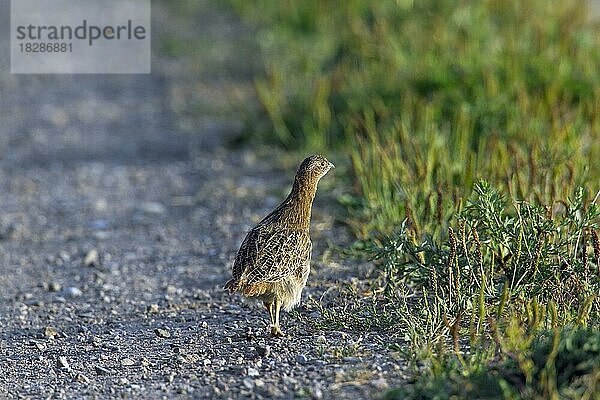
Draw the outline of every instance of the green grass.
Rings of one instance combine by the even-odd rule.
[[[254,32],[264,71],[254,80],[258,107],[247,112],[248,136],[252,141],[273,144],[296,153],[323,152],[345,165],[350,183],[340,202],[348,210],[345,220],[359,240],[350,251],[363,257],[372,257],[381,274],[363,287],[340,287],[338,299],[320,307],[321,319],[311,322],[321,329],[376,330],[417,365],[414,383],[406,388],[388,393],[390,398],[597,398],[600,363],[597,347],[600,324],[600,246],[598,242],[600,173],[600,22],[591,20],[583,2],[572,0],[475,0],[471,1],[351,0],[343,2],[328,0],[229,0],[230,4]],[[595,363],[580,374],[574,372],[591,360]]]
[[[568,327],[561,330],[545,330],[532,337],[519,328],[511,327],[512,331],[505,335],[513,342],[504,344],[506,352],[499,356],[490,351],[482,352],[469,360],[460,362],[456,357],[447,354],[427,356],[431,361],[431,373],[424,379],[418,379],[410,385],[389,392],[385,395],[384,400],[403,399],[445,399],[458,398],[481,399],[595,399],[600,391],[600,372],[597,366],[600,355],[600,333],[596,330]]]

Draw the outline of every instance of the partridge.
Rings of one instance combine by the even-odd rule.
[[[298,168],[291,191],[285,200],[256,226],[247,233],[236,256],[233,267],[233,277],[224,285],[231,293],[238,292],[247,297],[262,301],[270,316],[272,336],[280,337],[284,335],[280,327],[279,318],[280,308],[288,311],[300,303],[302,291],[306,285],[309,276],[312,245],[310,235],[310,226],[312,206],[316,194],[318,182],[334,165],[323,156],[314,155],[305,159]]]

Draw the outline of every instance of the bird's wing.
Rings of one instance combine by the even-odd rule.
[[[310,261],[312,245],[308,231],[277,227],[270,225],[260,225],[249,232],[241,246],[234,264],[234,278],[241,279],[249,284],[269,282],[276,282],[296,272]]]
[[[239,249],[234,262],[233,269],[233,278],[235,281],[239,281],[242,275],[248,267],[255,264],[258,254],[255,248],[255,243],[259,240],[260,234],[259,230],[257,228],[253,228],[246,236]]]

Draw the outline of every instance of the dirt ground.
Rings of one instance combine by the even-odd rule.
[[[0,398],[234,398],[245,397],[370,398],[380,396],[386,388],[401,381],[400,362],[377,334],[351,334],[335,331],[319,331],[291,315],[283,315],[283,326],[290,337],[273,340],[266,335],[268,317],[260,305],[227,295],[221,288],[228,277],[236,251],[246,231],[285,196],[295,171],[268,157],[255,154],[250,147],[233,149],[226,144],[243,123],[222,94],[232,88],[246,91],[252,79],[251,67],[244,69],[243,51],[205,49],[201,65],[161,55],[156,39],[152,75],[121,76],[95,75],[52,76],[48,75],[17,76],[9,73],[7,37],[0,37],[0,376]],[[341,246],[350,242],[349,234],[333,218],[335,192],[342,190],[334,174],[324,179],[315,205],[312,234],[315,243],[313,271],[303,299],[318,299],[326,288],[343,286],[363,266],[337,258],[330,245]],[[209,1],[194,34],[228,45],[247,34],[231,15]],[[178,34],[176,21],[157,2],[153,10],[153,30],[156,38]],[[298,311],[308,319],[319,316],[313,302],[305,301]],[[8,23],[8,1],[0,1],[0,23]],[[217,75],[225,62],[230,66],[226,81]]]

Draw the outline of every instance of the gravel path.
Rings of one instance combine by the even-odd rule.
[[[207,51],[203,67],[155,55],[152,76],[10,76],[6,38],[0,38],[0,299],[0,398],[169,398],[308,397],[319,398],[376,397],[386,386],[398,382],[401,373],[394,354],[383,348],[376,334],[357,335],[334,331],[319,331],[301,321],[319,314],[312,302],[305,302],[296,316],[283,315],[283,327],[292,338],[272,339],[266,337],[268,317],[260,305],[225,294],[221,289],[244,233],[285,196],[294,172],[287,164],[257,156],[249,150],[230,150],[223,139],[234,134],[240,123],[222,95],[225,87],[246,91],[251,77],[235,60],[219,58],[220,52]],[[342,245],[350,240],[343,227],[336,225],[332,216],[336,186],[335,173],[323,180],[313,220],[314,270],[304,297],[317,299],[326,288],[342,285],[359,266],[322,256],[331,253],[327,243]],[[214,35],[227,44],[245,33],[226,12],[208,2],[198,34]],[[176,25],[166,11],[154,5],[155,38],[171,35],[165,28]],[[219,64],[237,65],[227,82],[213,78]],[[8,0],[0,2],[0,22],[7,27]],[[187,104],[204,104],[201,111],[186,109]]]

